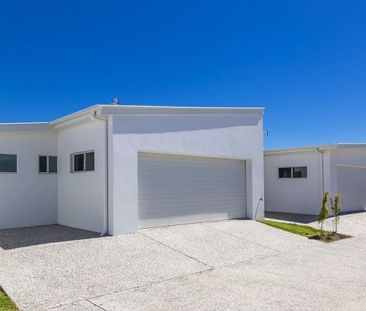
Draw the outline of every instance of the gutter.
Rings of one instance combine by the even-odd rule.
[[[108,149],[109,151],[108,126],[108,117],[101,117],[97,115],[97,110],[93,110],[91,117],[91,120],[95,121],[96,120],[104,121],[105,125],[105,148],[106,146],[105,153],[106,158],[105,161],[106,165],[105,169],[106,173],[105,192],[105,202],[104,221],[104,226],[103,230],[100,234],[100,236],[104,236],[108,235],[109,219],[109,160],[109,156]]]
[[[89,114],[89,112],[92,112],[93,113],[98,110],[101,110],[101,105],[94,105],[90,107],[88,107],[86,108],[81,110],[67,115],[57,119],[50,122],[50,125],[55,126],[56,126],[67,121],[70,121],[79,118],[80,116],[84,116]]]

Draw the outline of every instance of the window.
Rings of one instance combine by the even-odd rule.
[[[289,178],[293,177],[291,175],[291,167],[285,167],[283,168],[279,168],[279,178]]]
[[[84,152],[80,153],[76,153],[71,155],[71,171],[72,173],[77,172],[94,171],[95,169],[95,159],[94,152]]]
[[[307,176],[307,167],[293,167],[293,178],[306,178]]]
[[[11,154],[0,154],[0,173],[16,173],[17,171],[17,155]]]
[[[305,166],[303,167],[287,167],[279,168],[279,178],[307,178],[307,167]]]
[[[94,152],[89,152],[85,154],[85,167],[86,171],[94,171]]]
[[[39,173],[57,173],[57,157],[55,156],[39,156]]]
[[[39,172],[42,173],[47,173],[47,156],[39,156]]]
[[[77,154],[75,155],[74,156],[74,170],[72,171],[77,172],[84,171],[84,154]]]
[[[57,173],[57,157],[55,156],[49,156],[49,173]]]

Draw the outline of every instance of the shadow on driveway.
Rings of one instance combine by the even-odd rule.
[[[87,231],[68,227],[60,225],[49,225],[45,226],[41,226],[20,228],[8,229],[0,229],[0,249],[6,250],[36,245],[58,242],[77,240],[96,238],[99,237],[99,234],[95,232]]]

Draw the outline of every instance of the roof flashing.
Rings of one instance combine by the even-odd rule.
[[[328,144],[312,146],[298,147],[294,147],[279,149],[265,150],[264,153],[266,155],[272,154],[291,153],[315,151],[322,151],[339,149],[354,148],[366,148],[366,143],[337,143],[335,144]]]

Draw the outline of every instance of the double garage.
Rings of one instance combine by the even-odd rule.
[[[263,149],[263,108],[181,108],[163,107],[135,108],[117,107],[119,113],[113,113],[110,131],[111,135],[109,140],[111,173],[109,183],[111,190],[109,201],[109,232],[116,234],[135,232],[139,228],[229,219],[260,218],[264,216]]]
[[[140,228],[155,226],[226,219],[241,218],[246,218],[246,165],[244,160],[216,159],[212,158],[165,155],[159,154],[139,153],[138,158],[138,215]]]

